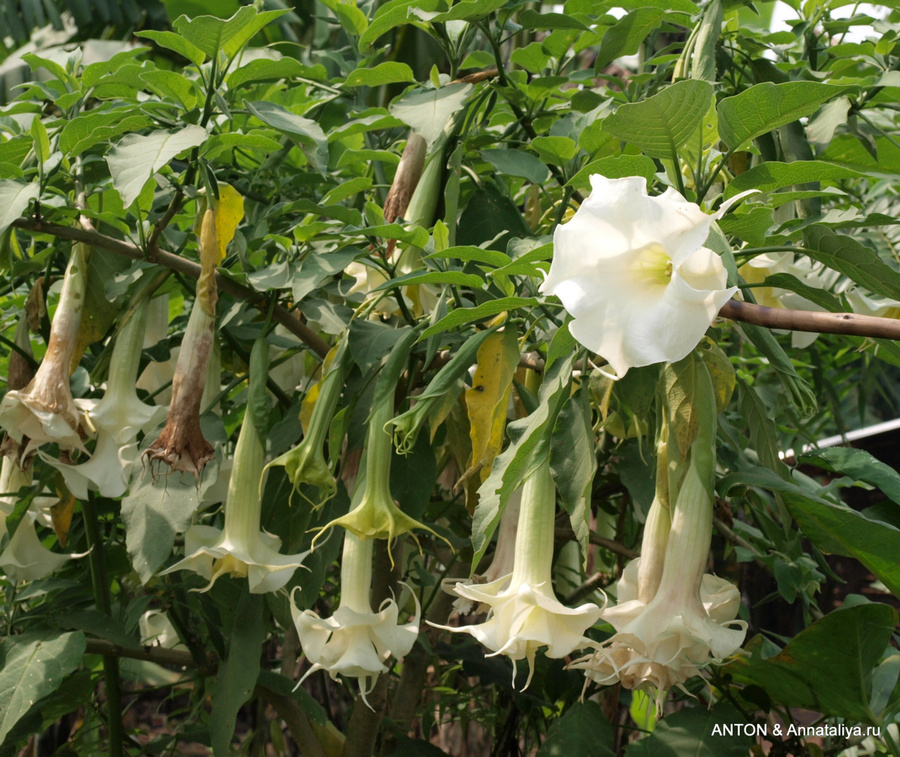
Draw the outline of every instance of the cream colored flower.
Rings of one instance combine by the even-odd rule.
[[[619,584],[619,604],[604,611],[603,618],[616,629],[616,634],[596,648],[595,652],[572,663],[570,667],[584,670],[587,677],[601,684],[620,682],[625,688],[655,690],[659,709],[665,691],[700,673],[701,669],[714,660],[729,657],[739,649],[745,638],[747,623],[734,619],[741,604],[738,590],[713,576],[703,576],[709,552],[712,521],[712,496],[693,462],[689,467],[674,507],[658,587],[648,600],[648,591],[641,592],[640,563],[634,562]],[[660,565],[654,556],[645,554],[648,564]],[[650,576],[645,585],[651,589],[655,580]]]
[[[413,618],[406,624],[399,623],[399,607],[393,599],[386,599],[376,612],[372,612],[370,600],[373,540],[360,538],[346,530],[341,565],[341,596],[339,606],[332,616],[324,619],[312,611],[298,611],[292,595],[291,611],[304,654],[312,665],[300,682],[317,670],[324,669],[334,681],[338,675],[357,679],[361,695],[365,701],[375,684],[377,677],[388,670],[386,663],[391,657],[399,659],[409,653],[418,636],[420,607],[414,595],[416,609]]]
[[[459,597],[490,607],[489,617],[483,623],[456,628],[437,625],[446,630],[470,634],[492,652],[489,656],[506,655],[513,661],[513,684],[515,683],[516,661],[526,659],[530,668],[524,689],[530,685],[537,651],[544,646],[548,657],[561,658],[589,644],[583,633],[600,618],[601,608],[591,603],[574,608],[565,607],[556,598],[552,585],[553,534],[555,510],[555,490],[548,461],[544,461],[523,484],[512,575],[481,585],[470,585],[460,582],[452,589]]]
[[[238,437],[226,500],[224,529],[201,525],[191,525],[185,533],[185,558],[164,571],[162,575],[180,570],[192,570],[209,580],[207,591],[222,574],[248,578],[250,593],[264,593],[279,590],[289,581],[308,553],[285,555],[280,553],[281,539],[260,529],[261,503],[260,484],[265,462],[265,442],[251,415],[253,403],[248,403],[248,410]],[[250,391],[254,392],[260,379],[255,376],[254,365],[258,356],[267,350],[263,339],[254,345],[251,361]]]
[[[711,216],[670,188],[660,196],[648,197],[643,177],[610,179],[594,174],[591,178],[592,192],[569,222],[556,228],[552,266],[540,290],[545,294],[558,296],[573,319],[569,330],[578,341],[607,360],[618,378],[624,376],[629,368],[682,359],[698,344],[720,309],[737,290],[726,286],[726,273],[718,254],[703,246],[712,225],[743,194],[731,199]]]
[[[79,465],[66,465],[44,455],[45,460],[60,470],[70,491],[79,499],[86,499],[89,488],[96,490],[103,496],[115,498],[122,496],[127,489],[131,466],[137,457],[137,437],[140,432],[148,430],[160,423],[167,413],[164,407],[147,405],[137,397],[135,379],[139,364],[148,308],[145,302],[135,310],[118,335],[111,359],[107,387],[104,398],[87,409],[88,422],[98,434],[96,446],[90,460]]]
[[[35,524],[38,514],[39,503],[33,502],[0,556],[0,570],[13,582],[37,580],[44,577],[55,571],[71,558],[84,556],[58,553],[51,551],[41,543],[36,531]],[[15,493],[24,486],[30,485],[32,480],[31,468],[22,469],[12,457],[4,456],[0,465],[0,494],[5,495],[0,497],[0,538],[7,534],[6,519],[13,511],[17,501]]]
[[[77,243],[74,248],[68,264],[59,303],[53,319],[47,350],[35,376],[25,389],[8,391],[0,404],[0,426],[17,442],[22,445],[21,460],[25,459],[31,451],[47,443],[57,443],[61,449],[86,451],[82,443],[80,414],[74,402],[69,385],[71,363],[77,341],[86,289],[89,248]]]

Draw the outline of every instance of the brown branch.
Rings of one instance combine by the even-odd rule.
[[[300,705],[294,698],[279,694],[263,686],[256,686],[256,693],[261,699],[272,707],[288,727],[298,746],[303,757],[326,757],[326,753],[322,745],[319,741],[309,720]]]
[[[805,311],[771,308],[732,299],[721,308],[718,315],[730,319],[767,327],[794,331],[828,333],[898,340],[900,336],[900,320],[882,317],[859,315],[851,313],[834,313]]]
[[[158,264],[197,280],[201,271],[200,265],[187,259],[162,250],[156,250],[148,255],[139,247],[129,242],[113,238],[98,232],[23,218],[13,221],[13,226],[31,232],[48,234],[61,238],[83,243],[134,259]],[[331,347],[289,311],[276,302],[272,308],[272,317],[284,326],[321,357],[325,356]],[[271,298],[218,273],[216,279],[218,289],[253,305],[263,312],[268,312]]]
[[[199,667],[191,652],[155,646],[147,646],[131,648],[118,645],[108,641],[97,639],[86,639],[86,653],[147,661],[163,665],[172,665],[187,668],[194,668]],[[208,667],[200,671],[203,675],[211,675],[216,666],[216,657],[211,653],[207,659]]]
[[[589,539],[592,545],[599,546],[612,552],[623,556],[629,559],[633,559],[639,556],[638,553],[613,540],[603,537],[591,532]],[[557,527],[554,532],[554,538],[572,541],[576,539],[575,533],[571,528],[563,527]]]
[[[563,599],[563,603],[567,605],[571,605],[590,595],[597,589],[611,581],[611,574],[604,572],[597,572],[587,578],[584,582]]]

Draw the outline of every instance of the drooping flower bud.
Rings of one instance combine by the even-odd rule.
[[[220,196],[218,200],[211,199],[203,214],[200,226],[200,258],[202,271],[197,284],[196,296],[180,351],[172,384],[172,398],[165,426],[158,438],[144,453],[147,458],[167,464],[174,470],[192,474],[199,479],[207,462],[212,459],[214,452],[212,445],[204,438],[200,426],[200,409],[206,383],[208,365],[215,346],[215,305],[218,297],[215,279],[216,267],[224,258],[226,247],[233,237],[238,223],[244,214],[242,197],[229,185],[219,184]]]
[[[73,400],[69,384],[72,358],[77,342],[85,296],[90,248],[80,243],[74,246],[67,268],[58,306],[53,319],[47,350],[35,376],[25,389],[8,391],[0,404],[0,426],[22,447],[21,456],[23,460],[33,450],[46,443],[57,443],[62,450],[85,450],[82,441],[82,426],[78,410]]]

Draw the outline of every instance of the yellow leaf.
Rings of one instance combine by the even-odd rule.
[[[228,244],[233,240],[237,228],[244,215],[243,204],[243,198],[232,186],[225,184],[219,184],[219,199],[214,208],[215,216],[215,230],[218,249],[217,264],[224,260]]]
[[[238,225],[243,217],[243,198],[235,189],[226,184],[219,184],[219,199],[203,210],[204,204],[198,203],[198,214],[202,211],[202,219],[200,225],[200,260],[202,271],[197,287],[197,299],[205,311],[211,315],[215,315],[215,305],[217,298],[214,275],[216,266],[224,260],[227,247],[234,237]]]
[[[73,514],[74,507],[76,500],[75,496],[68,491],[64,485],[58,488],[58,493],[60,497],[59,501],[51,506],[50,511],[52,525],[61,546],[65,548]]]
[[[321,384],[317,383],[309,389],[301,403],[299,418],[304,436],[308,433],[315,404],[318,398]]]
[[[516,330],[509,324],[502,332],[497,332],[488,337],[478,350],[476,369],[471,387],[465,394],[472,446],[472,452],[467,469],[459,483],[468,479],[478,472],[482,483],[489,474],[495,457],[499,454],[502,443],[512,380],[519,362],[519,353]]]

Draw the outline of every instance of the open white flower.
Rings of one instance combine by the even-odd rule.
[[[234,454],[234,461],[227,492],[224,529],[201,525],[191,525],[185,533],[185,557],[160,575],[180,570],[192,570],[208,580],[207,591],[222,574],[248,578],[250,593],[264,593],[279,590],[289,581],[308,553],[285,555],[280,553],[281,539],[260,529],[262,478],[265,461],[265,443],[256,418],[250,417],[255,404],[249,401],[248,410],[240,431]],[[267,350],[264,340],[258,340],[251,354],[250,392],[265,391],[265,358]],[[263,365],[258,374],[256,367],[262,355]]]
[[[118,335],[111,359],[106,392],[102,399],[87,410],[88,419],[98,434],[97,442],[91,459],[79,465],[67,465],[45,456],[45,460],[60,470],[70,491],[79,499],[86,499],[88,488],[95,489],[103,496],[116,498],[122,496],[127,488],[131,465],[137,457],[136,439],[139,432],[148,430],[161,422],[166,413],[165,407],[147,405],[137,397],[135,379],[139,364],[148,306],[144,302],[133,313]]]
[[[33,450],[46,443],[57,443],[61,449],[86,451],[82,443],[80,416],[69,387],[70,365],[77,341],[86,289],[89,248],[76,243],[68,264],[58,307],[53,319],[47,350],[35,376],[24,389],[8,391],[0,404],[0,426],[17,442],[22,445],[21,456],[22,461]]]
[[[737,288],[726,288],[726,273],[718,254],[703,246],[713,222],[744,194],[732,198],[711,216],[670,188],[659,197],[648,196],[643,177],[609,179],[595,174],[591,176],[592,192],[569,222],[556,228],[552,266],[540,290],[545,294],[558,296],[574,319],[569,330],[578,341],[607,360],[619,378],[631,368],[683,358],[698,344],[720,309],[732,296]]]
[[[305,656],[312,664],[300,682],[317,670],[325,669],[334,681],[338,675],[358,679],[359,690],[365,702],[378,676],[388,670],[386,663],[390,657],[401,658],[408,654],[417,639],[420,617],[420,606],[414,594],[416,610],[413,618],[406,624],[398,623],[399,609],[394,599],[386,599],[376,612],[372,612],[370,600],[372,565],[373,539],[361,539],[346,530],[341,565],[341,598],[338,608],[331,617],[323,619],[313,611],[298,611],[292,595],[291,612]]]
[[[453,590],[458,596],[491,607],[485,623],[456,628],[437,625],[445,630],[470,634],[491,651],[491,656],[506,655],[513,661],[513,685],[516,673],[516,660],[528,659],[529,673],[524,689],[530,684],[534,669],[534,660],[539,649],[545,646],[547,657],[562,658],[590,643],[584,637],[584,631],[598,620],[602,610],[591,602],[575,608],[564,607],[556,598],[552,585],[553,534],[555,510],[555,489],[548,461],[544,461],[523,484],[512,575],[481,585],[458,583]]]
[[[672,511],[670,531],[664,536],[668,508],[657,497],[645,528],[643,564],[635,562],[619,584],[619,604],[604,611],[603,616],[618,632],[597,647],[595,652],[572,663],[570,667],[584,670],[587,677],[601,684],[621,683],[625,688],[655,691],[658,710],[667,689],[683,683],[715,659],[722,659],[735,653],[743,642],[748,624],[734,619],[740,606],[739,591],[722,580],[704,574],[710,547],[712,516],[711,478],[715,454],[702,448],[711,441],[700,440],[692,445],[692,458]],[[659,549],[664,550],[665,560],[660,566]]]
[[[35,521],[38,516],[38,503],[34,501],[19,524],[6,547],[0,555],[0,570],[13,582],[36,580],[44,577],[55,571],[71,558],[84,556],[58,553],[50,550],[42,544],[36,532]],[[12,457],[4,456],[0,468],[0,493],[7,496],[0,496],[0,539],[7,533],[6,519],[12,512],[16,504],[15,492],[32,482],[31,468],[22,469]]]

